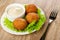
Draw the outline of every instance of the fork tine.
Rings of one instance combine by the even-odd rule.
[[[57,13],[58,15],[58,10],[55,10],[51,12],[49,19],[53,20],[47,25],[49,26],[52,22],[55,18],[56,20]],[[47,31],[49,27],[48,27],[44,34],[41,38],[41,40],[44,40],[46,36]]]
[[[52,11],[49,18],[54,19],[56,18],[58,12],[56,11]]]
[[[52,17],[56,17],[56,13],[54,12],[52,12]]]
[[[56,17],[58,12],[56,10],[54,16],[55,17]]]
[[[54,12],[53,13],[52,11],[51,16],[54,17]]]
[[[51,12],[50,17],[53,17],[55,15],[53,13],[55,12]]]

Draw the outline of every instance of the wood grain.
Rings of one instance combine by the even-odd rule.
[[[56,9],[57,6],[60,6],[58,5],[56,3],[56,0],[7,0],[5,4],[4,2],[5,5],[0,6],[0,17],[2,15],[7,5],[12,4],[10,3],[14,3],[27,4],[32,4],[32,3],[38,6],[44,10],[42,11],[44,11],[47,18],[46,22],[45,23],[41,29],[41,30],[38,31],[31,34],[22,36],[20,34],[19,36],[10,34],[6,32],[0,27],[0,40],[39,40],[45,31],[47,27],[48,23],[48,19],[50,14],[53,9]],[[56,4],[56,8],[54,5]],[[46,39],[48,38],[47,36]],[[58,7],[57,9],[59,9]],[[57,1],[58,1],[59,0],[57,0]],[[58,2],[58,4],[59,4],[59,3]],[[53,24],[52,23],[52,25],[53,25]]]
[[[60,10],[59,12],[60,8],[60,1],[59,3],[60,0],[54,0],[55,4],[54,3],[54,8],[57,8],[58,12],[58,13],[56,20],[49,26],[49,29],[46,36],[45,40],[60,40]]]
[[[57,18],[49,27],[49,29],[46,35],[46,36],[45,40],[60,40],[60,21],[59,23],[60,19],[60,13],[59,11]]]
[[[10,34],[6,32],[0,27],[0,39],[3,40],[39,40],[45,31],[48,23],[48,20],[46,20],[45,24],[43,26],[40,31],[35,32],[31,34],[22,36],[20,34],[19,36]],[[29,3],[33,4],[31,3],[38,5],[40,7],[41,5],[41,8],[45,9],[42,7],[44,6],[37,3],[38,2],[40,3],[39,0],[36,2],[35,0],[32,1],[28,0],[8,0],[5,4],[6,5],[2,5],[0,8],[0,17],[2,15],[7,5],[8,5],[12,3],[16,3],[27,4],[31,4]],[[49,18],[47,16],[49,15],[46,15],[47,19]]]

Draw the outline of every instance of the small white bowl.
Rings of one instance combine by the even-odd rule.
[[[4,24],[4,18],[5,18],[7,14],[8,13],[4,12],[1,18],[1,26],[3,29],[4,30],[9,33],[11,34],[18,35],[23,35],[30,34],[30,32],[29,31],[23,32],[18,32],[11,30],[6,26]],[[44,11],[40,8],[37,6],[37,8],[41,10],[41,14],[45,16]],[[36,31],[38,30],[33,30],[31,33],[35,32]],[[26,5],[28,5],[27,3]]]
[[[8,19],[11,21],[12,21],[19,17],[23,17],[25,14],[25,9],[24,5],[16,3],[12,4],[11,4],[7,6],[5,11],[7,14]],[[22,11],[19,15],[15,17],[14,15],[12,16],[8,14],[8,10],[13,7],[18,7],[16,8],[20,7]],[[12,9],[12,11],[13,11],[13,10]]]

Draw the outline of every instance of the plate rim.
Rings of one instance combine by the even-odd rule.
[[[14,32],[5,26],[3,24],[3,19],[6,14],[6,12],[4,12],[1,18],[1,25],[3,29],[4,30],[9,33],[12,34],[18,35],[22,35],[31,34],[28,32]],[[42,13],[41,14],[45,15],[45,13],[40,7],[36,7],[41,10]],[[32,33],[36,31],[35,29],[33,32],[32,30]]]

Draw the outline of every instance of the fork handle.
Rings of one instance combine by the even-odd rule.
[[[40,40],[45,40],[46,34],[48,30],[50,25],[53,21],[54,20],[49,19],[49,22],[47,28],[45,32],[41,38]]]
[[[49,24],[54,20],[49,19],[49,23],[47,24]]]

